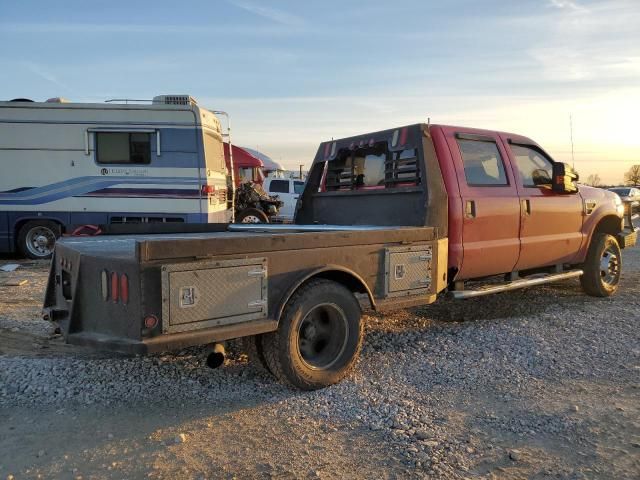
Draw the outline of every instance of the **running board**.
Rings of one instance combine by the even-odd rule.
[[[508,291],[565,280],[581,276],[584,270],[572,270],[566,272],[551,274],[544,274],[540,276],[535,275],[507,283],[494,286],[490,285],[474,290],[465,290],[451,291],[450,294],[455,299],[466,299]]]

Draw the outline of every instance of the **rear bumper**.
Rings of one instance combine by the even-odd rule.
[[[266,333],[277,329],[277,321],[266,319],[225,326],[172,334],[163,334],[148,339],[134,340],[102,334],[85,332],[73,333],[66,336],[67,343],[85,346],[101,350],[130,354],[147,354],[180,349],[198,345],[203,345],[246,336]]]

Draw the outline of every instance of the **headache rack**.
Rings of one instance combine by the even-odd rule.
[[[419,185],[421,180],[420,175],[418,158],[416,149],[412,148],[394,151],[389,151],[385,142],[381,142],[373,146],[363,147],[341,153],[336,160],[328,162],[325,188],[329,190],[348,190],[360,187],[360,174],[356,173],[356,164],[354,160],[359,151],[369,148],[384,148],[381,153],[385,154],[384,180],[375,186],[367,186],[368,189],[385,188],[393,188],[400,184]],[[366,169],[367,154],[361,155],[364,160]]]

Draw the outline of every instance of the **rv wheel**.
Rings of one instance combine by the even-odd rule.
[[[35,259],[46,259],[52,256],[57,238],[61,235],[60,229],[59,225],[54,222],[46,220],[40,221],[30,221],[23,225],[18,234],[17,245],[21,253],[28,258]]]
[[[258,209],[254,208],[247,208],[238,214],[236,218],[236,223],[269,223],[268,216],[262,211]]]

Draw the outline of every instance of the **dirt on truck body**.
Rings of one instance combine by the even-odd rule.
[[[59,242],[51,270],[45,305],[48,316],[59,323],[68,342],[140,354],[243,337],[250,356],[283,382],[309,390],[335,383],[349,373],[359,353],[363,338],[362,309],[381,310],[433,303],[439,293],[449,290],[454,297],[462,299],[580,276],[584,290],[591,295],[608,296],[617,290],[622,266],[620,249],[636,243],[636,230],[625,228],[620,198],[605,191],[576,186],[577,176],[568,165],[555,162],[540,146],[522,136],[482,130],[418,124],[321,144],[297,207],[294,226],[211,225],[209,233],[69,239]],[[469,289],[469,281],[502,274],[507,281]]]

